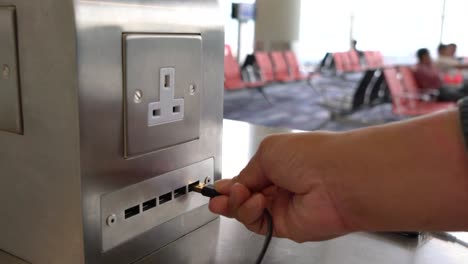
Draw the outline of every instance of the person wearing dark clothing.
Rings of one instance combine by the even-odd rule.
[[[351,50],[356,52],[358,54],[361,64],[365,64],[365,59],[364,52],[358,49],[357,48],[357,40],[354,40],[354,38],[351,42]]]

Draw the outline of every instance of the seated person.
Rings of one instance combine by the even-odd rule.
[[[438,60],[436,61],[436,65],[439,69],[441,71],[445,73],[449,73],[454,70],[461,69],[468,69],[468,65],[460,63],[460,62],[455,56],[456,49],[456,45],[452,44],[448,45],[440,44],[438,48]]]
[[[416,65],[415,74],[415,78],[417,83],[420,88],[425,90],[436,89],[440,92],[437,96],[438,101],[450,101],[452,102],[457,101],[465,96],[465,88],[460,88],[462,89],[443,87],[443,85],[440,76],[441,74],[437,67],[433,63],[429,50],[424,48],[417,51],[418,64]]]
[[[351,51],[353,51],[357,52],[360,57],[363,57],[364,56],[364,52],[358,49],[357,46],[357,40],[354,40],[354,38],[351,42]]]
[[[447,45],[448,51],[448,55],[453,58],[457,59],[458,61],[462,62],[461,58],[457,58],[456,55],[457,49],[457,45],[454,43],[452,43]]]

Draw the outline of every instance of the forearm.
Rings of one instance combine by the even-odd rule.
[[[333,177],[333,168],[326,179],[336,203],[339,207],[338,211],[345,216],[348,225],[354,230],[377,231],[420,230],[468,230],[468,161],[460,128],[457,111],[453,110],[415,120],[340,134],[333,143],[337,150],[335,159],[339,160],[335,168],[350,172],[340,177]]]

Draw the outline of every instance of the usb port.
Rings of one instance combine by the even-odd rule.
[[[200,181],[196,181],[196,182],[189,184],[189,192],[193,192],[195,187],[200,184]]]
[[[125,219],[127,219],[139,214],[140,213],[140,209],[139,205],[136,205],[136,206],[126,209],[124,213],[125,215]]]
[[[174,192],[174,199],[175,199],[182,196],[186,194],[187,192],[186,186],[185,186],[183,187],[182,187],[178,189],[177,188]]]
[[[172,194],[171,192],[160,196],[159,199],[159,204],[161,205],[168,202],[172,200]]]
[[[155,198],[150,200],[149,200],[143,203],[142,207],[143,212],[144,212],[151,209],[156,207],[157,205],[157,199]]]

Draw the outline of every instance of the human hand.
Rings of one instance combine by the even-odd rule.
[[[346,224],[334,201],[333,194],[327,185],[326,176],[328,145],[334,141],[334,133],[305,133],[303,134],[287,134],[270,136],[263,141],[255,155],[247,166],[238,176],[231,180],[223,180],[216,183],[215,187],[222,195],[211,200],[209,208],[212,212],[236,219],[245,225],[250,231],[265,235],[267,227],[263,209],[267,208],[273,217],[275,237],[287,238],[299,242],[322,240],[330,239],[352,231]]]
[[[235,179],[219,181],[215,187],[222,196],[212,199],[209,206],[212,212],[237,219],[253,232],[264,234],[267,228],[263,210],[267,208],[274,219],[274,235],[300,242],[330,239],[353,231],[409,231],[414,230],[435,231],[454,231],[467,230],[468,211],[464,205],[468,202],[468,156],[460,129],[458,110],[453,109],[404,122],[340,133],[309,133],[277,135],[266,138],[246,168]]]

